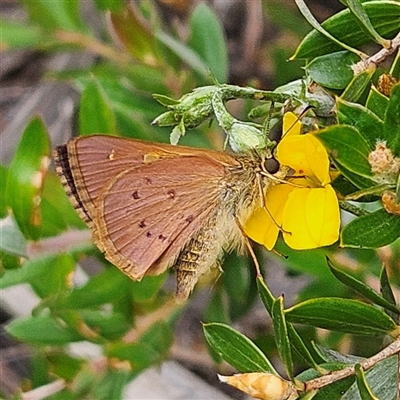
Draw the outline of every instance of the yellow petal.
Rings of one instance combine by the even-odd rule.
[[[310,134],[304,134],[306,135],[288,136],[283,138],[277,146],[277,158],[281,164],[288,166],[295,170],[296,174],[309,177],[316,180],[316,185],[324,186],[330,182],[329,167],[329,160],[327,152],[317,138]]]
[[[300,120],[298,116],[291,112],[288,112],[284,114],[283,121],[283,137],[286,137],[294,135],[300,135],[302,125]]]
[[[285,242],[293,249],[310,249],[324,246],[332,244],[338,239],[340,224],[340,214],[337,197],[332,187],[329,185],[323,188],[297,188],[291,192],[285,206],[283,217],[283,234]]]
[[[246,222],[243,228],[246,235],[256,242],[262,244],[270,251],[275,245],[279,232],[279,228],[282,224],[282,217],[285,204],[289,194],[294,188],[294,187],[288,184],[280,184],[269,189],[265,199],[265,203],[268,213],[265,208],[259,207],[255,210]]]

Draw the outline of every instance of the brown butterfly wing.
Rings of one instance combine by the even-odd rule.
[[[221,183],[225,173],[225,165],[201,154],[174,158],[162,158],[147,164],[143,164],[120,173],[102,190],[98,200],[95,218],[95,242],[105,252],[106,258],[134,279],[140,279],[151,269],[150,273],[159,273],[173,264],[185,244],[202,225],[221,199]],[[234,158],[229,157],[232,163],[236,162]]]
[[[54,157],[57,167],[57,171],[71,200],[81,217],[87,222],[89,226],[93,227],[92,221],[95,216],[96,199],[106,184],[127,169],[161,159],[195,155],[209,158],[225,165],[230,165],[235,160],[227,154],[218,152],[181,146],[176,146],[103,135],[81,137],[71,140],[68,144],[57,148]]]

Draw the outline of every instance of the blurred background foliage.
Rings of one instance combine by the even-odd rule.
[[[58,376],[70,384],[51,399],[120,398],[125,384],[145,369],[171,356],[207,376],[211,364],[202,357],[192,358],[191,347],[205,354],[207,347],[202,337],[200,322],[222,322],[240,327],[272,360],[277,357],[277,352],[269,320],[258,299],[254,267],[246,257],[228,255],[223,267],[224,273],[206,277],[185,307],[176,307],[173,298],[173,279],[170,273],[133,282],[107,262],[91,242],[90,235],[70,204],[50,164],[51,148],[68,138],[53,134],[54,127],[43,123],[43,116],[34,116],[26,126],[18,146],[2,141],[4,159],[0,168],[1,260],[0,289],[27,282],[38,298],[30,316],[14,320],[7,328],[9,334],[30,346],[30,369],[20,388],[25,391],[50,383]],[[199,86],[217,82],[246,85],[269,90],[303,77],[304,60],[287,62],[310,27],[292,1],[222,1],[146,0],[126,2],[122,0],[66,1],[38,0],[22,0],[17,4],[9,0],[2,5],[1,46],[2,54],[23,54],[28,58],[23,65],[2,76],[8,89],[20,79],[24,82],[34,79],[37,86],[45,82],[65,82],[78,92],[73,131],[83,135],[102,133],[169,143],[170,127],[151,127],[151,122],[166,109],[151,96],[155,93],[177,98]],[[335,258],[360,280],[374,287],[378,286],[380,270],[384,261],[394,285],[400,286],[397,261],[400,257],[399,241],[390,247],[377,250],[339,250],[335,247],[295,253],[280,242],[278,251],[288,256],[287,260],[273,253],[267,255],[259,249],[258,253],[276,294],[287,293],[286,302],[331,296],[357,298],[356,294],[337,280],[326,265],[326,254]],[[354,340],[352,335],[306,327],[300,327],[306,343],[315,340],[327,347],[366,356],[374,354],[381,345],[380,339]],[[180,144],[222,149],[224,138],[219,127],[215,124],[204,124],[187,133]],[[70,65],[66,68],[47,69],[44,60],[60,52],[86,58],[86,65]],[[314,1],[309,3],[315,16],[322,21],[343,7],[338,1]],[[96,346],[97,369],[92,368],[94,362],[71,352],[71,343],[90,342]],[[238,118],[245,120],[254,103],[236,99],[229,104],[229,110]],[[11,113],[18,97],[10,96],[3,114]],[[233,372],[227,364],[220,364],[219,370],[228,373]],[[214,362],[222,362],[217,353],[209,349]],[[295,357],[296,372],[306,366]],[[15,387],[3,391],[4,397],[16,392]]]

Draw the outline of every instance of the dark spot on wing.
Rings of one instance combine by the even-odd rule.
[[[173,199],[175,198],[176,193],[174,189],[170,189],[167,193],[170,198]]]
[[[140,197],[140,196],[137,190],[132,193],[132,197],[135,199],[139,199]]]
[[[189,215],[186,219],[185,221],[189,223],[193,222],[194,218],[193,215]]]
[[[147,226],[144,220],[143,220],[139,223],[139,227],[141,228],[145,228]]]
[[[153,234],[149,231],[146,233],[146,236],[150,238],[150,236],[151,238]]]
[[[158,237],[158,239],[162,241],[163,243],[167,238],[167,237],[162,235],[161,233]]]
[[[152,184],[152,179],[148,177],[145,178],[145,183],[149,185]]]

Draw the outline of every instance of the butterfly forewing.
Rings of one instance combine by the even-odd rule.
[[[96,225],[95,234],[97,244],[105,252],[106,257],[134,279],[139,279],[148,272],[160,273],[173,263],[184,245],[202,225],[210,212],[220,200],[222,188],[221,184],[225,174],[225,166],[214,159],[196,156],[182,156],[178,158],[163,158],[126,170],[115,177],[103,190],[100,195],[95,220]]]
[[[202,149],[168,145],[101,135],[74,138],[68,144],[57,149],[55,159],[58,172],[73,204],[81,216],[93,230],[95,242],[109,260],[134,279],[139,279],[148,273],[155,274],[160,273],[173,264],[185,245],[207,221],[221,199],[223,189],[221,185],[226,173],[226,167],[236,166],[240,163],[234,158],[224,153]]]

